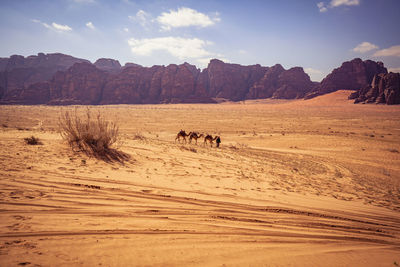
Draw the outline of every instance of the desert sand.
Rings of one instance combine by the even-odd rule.
[[[131,156],[126,162],[107,162],[72,151],[59,135],[57,123],[61,112],[76,107],[30,106],[0,106],[0,266],[223,266],[399,266],[400,260],[400,106],[356,105],[346,99],[350,91],[340,91],[309,100],[260,100],[235,103],[91,106],[91,110],[101,112],[106,118],[119,122],[122,140],[117,148]],[[221,135],[221,148],[203,146],[201,138],[197,145],[173,142],[179,129]],[[43,144],[35,146],[25,144],[24,139],[33,135],[40,138]],[[87,107],[78,107],[78,112],[84,112]]]

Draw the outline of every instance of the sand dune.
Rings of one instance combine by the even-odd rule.
[[[114,162],[108,163],[72,151],[63,141],[56,130],[60,112],[74,107],[24,106],[0,106],[0,196],[0,266],[50,266],[93,265],[114,266],[144,265],[167,266],[209,265],[319,266],[397,266],[400,262],[400,106],[355,105],[347,100],[348,90],[307,100],[262,100],[220,104],[128,105],[89,107],[120,123],[123,141],[118,148],[132,157],[123,163]],[[180,128],[221,135],[223,146],[219,149],[197,144],[181,144],[173,141]],[[22,139],[32,135],[39,137],[44,145],[27,146]]]

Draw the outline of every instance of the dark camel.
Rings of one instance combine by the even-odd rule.
[[[210,135],[206,135],[208,136],[205,136],[204,140],[204,144],[205,146],[207,142],[209,142],[211,147],[212,147],[213,142],[219,138],[219,136],[215,136],[214,138]],[[219,147],[219,142],[218,145]]]
[[[183,140],[185,144],[187,141],[186,142],[186,137],[191,135],[191,131],[188,135],[184,130],[181,130],[177,135],[175,139],[175,143],[177,139],[179,143],[182,137]]]
[[[196,132],[192,132],[189,137],[189,143],[191,143],[192,139],[194,139],[197,145],[197,140],[205,135],[203,134],[198,135],[198,133]]]

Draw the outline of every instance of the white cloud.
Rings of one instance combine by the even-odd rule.
[[[336,7],[344,5],[347,6],[356,6],[360,4],[360,0],[333,0],[330,2],[330,6],[332,7]]]
[[[139,10],[136,14],[135,16],[128,16],[129,19],[133,21],[138,22],[142,27],[147,28],[148,28],[149,25],[153,20],[151,15],[143,10]]]
[[[304,70],[307,74],[311,75],[316,74],[321,74],[323,73],[319,70],[311,68],[304,68]]]
[[[172,37],[159,37],[161,38],[140,39],[136,39],[132,38],[128,40],[128,44],[129,44],[133,53],[138,55],[147,56],[151,55],[153,51],[165,51],[176,57],[180,59],[200,58],[210,56],[213,54],[205,49],[205,46],[209,44],[205,41],[197,38],[188,39],[190,38]]]
[[[341,6],[356,6],[360,5],[360,0],[331,0],[329,3],[329,5],[324,2],[318,2],[317,5],[318,8],[321,13],[327,12],[328,10],[328,8],[335,8]]]
[[[389,72],[400,73],[400,67],[396,67],[398,68],[389,68],[388,70]]]
[[[126,27],[122,29],[124,30],[123,31],[128,33],[129,31],[130,30]]]
[[[324,3],[325,2],[319,2],[318,4],[317,2],[317,7],[318,7],[320,12],[323,13],[327,11],[328,10]]]
[[[72,28],[67,25],[64,25],[58,24],[54,22],[50,25],[46,23],[42,22],[41,21],[36,19],[32,19],[32,22],[38,23],[51,30],[53,30],[57,32],[67,32],[72,31]]]
[[[215,17],[212,19],[208,16],[193,9],[185,7],[183,7],[176,10],[171,10],[167,13],[168,12],[163,12],[159,17],[158,15],[157,20],[161,25],[162,30],[170,30],[175,27],[185,27],[192,26],[207,27],[215,24],[215,22],[220,22],[219,14],[218,12],[214,13]]]
[[[396,45],[398,46],[393,46],[386,49],[379,50],[375,52],[373,56],[377,57],[382,56],[386,56],[391,57],[389,56],[396,57],[400,57],[400,45]]]
[[[199,64],[198,64],[200,68],[205,68],[208,64],[212,58],[210,57],[206,57],[208,58],[200,58],[196,60]]]
[[[368,42],[362,42],[354,48],[352,50],[355,52],[361,53],[365,53],[372,50],[380,48],[378,46]]]
[[[67,25],[64,25],[58,24],[54,22],[53,21],[52,26],[53,28],[58,31],[70,31],[73,29]]]
[[[88,22],[87,24],[86,22],[86,26],[91,29],[94,30],[95,28],[95,27],[92,22]]]

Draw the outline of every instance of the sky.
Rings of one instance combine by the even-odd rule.
[[[16,54],[26,56],[42,53],[62,53],[89,60],[94,63],[98,58],[112,58],[118,60],[123,65],[129,61],[145,66],[190,63],[202,69],[206,67],[211,58],[217,58],[225,62],[246,65],[259,64],[265,66],[272,66],[279,63],[286,69],[297,66],[303,67],[313,81],[319,81],[344,62],[357,57],[377,61],[382,61],[390,71],[400,72],[400,0],[245,0],[241,1],[235,0],[142,0],[0,0],[0,57],[8,57]]]

